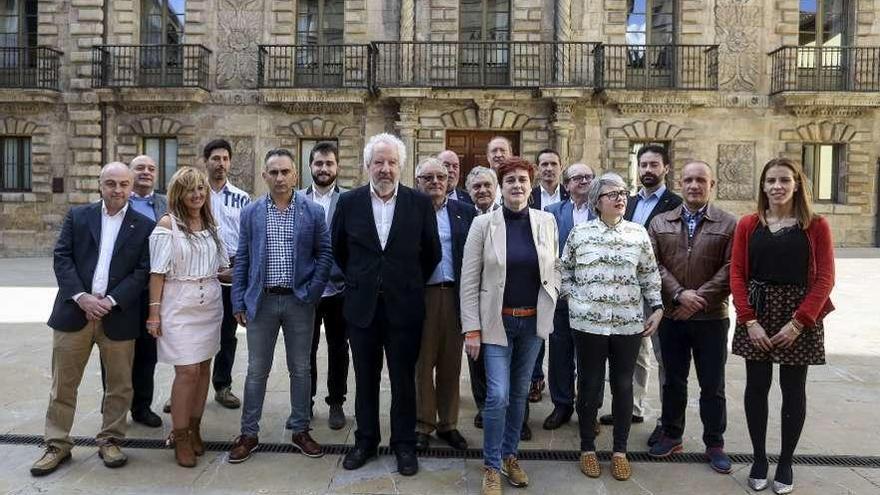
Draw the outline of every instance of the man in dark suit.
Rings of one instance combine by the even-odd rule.
[[[342,429],[347,422],[342,406],[346,399],[349,362],[349,347],[343,312],[343,301],[344,277],[338,266],[334,263],[330,272],[330,278],[320,301],[316,307],[311,355],[311,363],[312,407],[317,388],[317,353],[323,323],[327,347],[327,382],[328,394],[324,401],[329,405],[328,426],[335,430]],[[313,184],[298,192],[323,207],[328,227],[334,214],[339,197],[346,189],[340,188],[336,182],[338,174],[338,149],[334,143],[325,141],[316,144],[310,153],[309,163]]]
[[[384,133],[371,137],[364,149],[364,164],[370,180],[369,184],[343,194],[339,199],[333,220],[332,241],[334,256],[345,277],[344,315],[348,325],[356,382],[356,419],[355,446],[345,457],[343,465],[348,470],[360,468],[375,454],[380,441],[379,412],[379,386],[384,352],[388,366],[392,394],[390,446],[396,453],[399,474],[412,476],[419,470],[415,451],[416,402],[415,389],[415,368],[425,312],[424,286],[442,257],[435,214],[429,198],[399,183],[401,169],[405,166],[406,148],[396,136]]]
[[[31,467],[32,476],[51,474],[62,463],[70,459],[73,444],[69,435],[75,413],[77,390],[94,344],[98,346],[101,361],[106,369],[106,390],[103,402],[103,423],[97,438],[100,456],[107,467],[120,467],[128,461],[119,447],[127,428],[127,414],[132,398],[131,378],[134,343],[141,329],[142,295],[149,271],[149,255],[148,238],[155,223],[128,207],[132,186],[132,173],[124,163],[115,162],[104,166],[99,179],[102,202],[73,208],[67,214],[54,251],[54,268],[59,288],[48,324],[53,329],[52,386],[45,424],[45,452]]]
[[[448,176],[448,181],[446,189],[446,194],[449,199],[460,201],[473,206],[473,201],[467,191],[459,186],[460,172],[460,160],[458,155],[455,151],[449,150],[445,150],[437,155],[437,159],[439,159],[446,168]]]
[[[150,427],[160,427],[162,423],[161,417],[153,412],[151,408],[154,392],[154,376],[157,359],[156,340],[147,331],[144,323],[148,314],[148,291],[146,286],[143,293],[141,331],[135,342],[134,359],[132,367],[132,379],[133,397],[130,409],[132,420]],[[133,188],[129,202],[132,209],[156,222],[167,212],[167,197],[154,191],[155,181],[158,169],[154,159],[146,155],[140,155],[131,160],[129,166],[133,174]]]
[[[562,169],[559,154],[555,150],[549,148],[539,151],[535,158],[539,174],[538,183],[532,190],[530,199],[531,207],[539,210],[569,199],[569,194],[560,182]],[[533,370],[529,395],[529,402],[540,402],[545,385],[545,378],[543,367],[545,352],[545,346],[543,341]],[[522,430],[524,439],[530,439],[532,435],[527,423]],[[528,411],[526,417],[526,422],[529,416]]]
[[[557,303],[554,316],[554,329],[549,338],[549,348],[548,379],[550,396],[554,406],[553,410],[543,423],[544,430],[555,430],[570,420],[575,406],[575,346],[569,322],[569,309],[566,299],[559,299]],[[545,207],[545,211],[553,214],[557,224],[559,235],[559,252],[560,256],[572,229],[579,224],[597,217],[592,210],[587,198],[590,186],[595,174],[592,168],[582,163],[576,163],[568,167],[563,174],[563,184],[571,197],[567,200]]]
[[[639,180],[643,187],[628,200],[624,218],[642,225],[647,229],[654,217],[658,214],[669,211],[681,205],[683,201],[681,197],[666,188],[665,179],[670,169],[669,154],[663,146],[650,144],[642,147],[637,154]],[[658,365],[658,379],[660,386],[662,401],[662,391],[665,381],[664,370],[660,348],[659,335],[655,332],[650,341],[643,339],[635,370],[633,392],[634,398],[633,423],[640,423],[644,421],[644,404],[649,376],[651,347]],[[655,444],[662,433],[662,428],[658,417],[657,424],[648,441],[649,446]],[[607,425],[613,424],[613,417],[609,414],[601,417],[600,422]]]
[[[457,282],[460,278],[464,247],[470,227],[476,212],[474,207],[448,198],[445,191],[448,178],[447,167],[438,159],[430,158],[420,163],[416,169],[417,188],[430,197],[435,211],[442,252],[442,258],[428,280],[425,290],[425,303],[426,311],[417,366],[417,395],[418,401],[416,450],[426,450],[429,445],[430,434],[435,431],[438,437],[454,448],[460,450],[467,449],[468,444],[457,428],[459,413],[459,396],[463,338],[460,326],[459,298]]]

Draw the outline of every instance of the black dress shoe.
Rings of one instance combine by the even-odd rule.
[[[599,423],[606,426],[614,424],[614,418],[612,414],[602,415],[599,419]],[[644,417],[642,416],[633,415],[631,421],[632,424],[639,424],[644,422]]]
[[[483,419],[482,412],[478,411],[477,415],[474,418],[474,426],[479,429],[483,429]]]
[[[543,424],[543,429],[548,430],[554,430],[566,423],[569,422],[572,415],[572,409],[563,407],[555,407],[551,413],[545,420]]]
[[[430,439],[430,435],[420,432],[416,432],[416,440],[415,447],[417,451],[423,451],[429,449]]]
[[[376,448],[370,449],[358,446],[354,446],[345,456],[343,462],[343,467],[347,470],[353,470],[358,469],[364,465],[372,458],[376,457],[377,453]]]
[[[399,474],[406,476],[414,476],[418,471],[418,462],[415,451],[407,449],[400,449],[395,451],[395,455],[397,460]]]
[[[530,441],[532,438],[532,432],[528,424],[524,423],[521,430],[520,439],[522,441]]]
[[[457,429],[441,432],[437,432],[437,436],[448,444],[454,449],[459,450],[466,450],[468,446],[467,440],[463,437]]]
[[[157,428],[162,426],[162,421],[160,417],[149,409],[145,409],[147,410],[132,411],[131,415],[133,421],[144,425],[153,428]]]
[[[659,441],[663,434],[663,428],[661,424],[657,424],[654,429],[647,442],[647,446],[651,447]]]

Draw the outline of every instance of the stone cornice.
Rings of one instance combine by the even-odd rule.
[[[61,93],[52,90],[30,89],[5,89],[0,89],[0,112],[11,114],[23,114],[38,113],[45,110],[49,107],[62,101],[62,97]]]
[[[832,92],[786,92],[771,96],[771,101],[779,108],[787,110],[797,117],[856,117],[873,108],[880,107],[880,93]]]
[[[262,89],[260,91],[262,103],[279,107],[291,114],[310,113],[332,113],[337,114],[350,112],[355,105],[364,105],[369,95],[368,91],[363,89]]]
[[[176,113],[186,111],[195,106],[208,103],[210,99],[210,92],[199,88],[120,88],[108,89],[104,88],[94,92],[98,102],[113,104],[117,109],[129,113]]]
[[[604,90],[600,96],[605,103],[616,107],[621,114],[683,114],[696,107],[718,106],[719,94],[715,91],[694,91],[678,90],[674,91],[657,89],[651,90]]]

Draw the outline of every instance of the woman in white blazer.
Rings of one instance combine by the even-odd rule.
[[[465,244],[460,287],[462,330],[465,335],[465,351],[475,360],[482,351],[487,380],[487,397],[483,412],[484,438],[484,457],[483,494],[497,494],[501,493],[500,476],[504,475],[513,486],[522,487],[528,485],[528,477],[517,462],[517,452],[532,370],[542,342],[552,333],[554,311],[560,284],[557,268],[558,236],[556,222],[551,214],[527,207],[535,172],[535,166],[520,157],[509,157],[497,169],[504,207],[475,218]]]

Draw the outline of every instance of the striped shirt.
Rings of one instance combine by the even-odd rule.
[[[623,220],[611,228],[598,218],[576,226],[572,230],[561,255],[562,295],[568,295],[570,325],[572,329],[598,335],[631,335],[641,333],[644,329],[644,317],[643,300],[651,307],[662,304],[660,295],[661,281],[657,264],[649,237],[645,229],[639,224]]]

